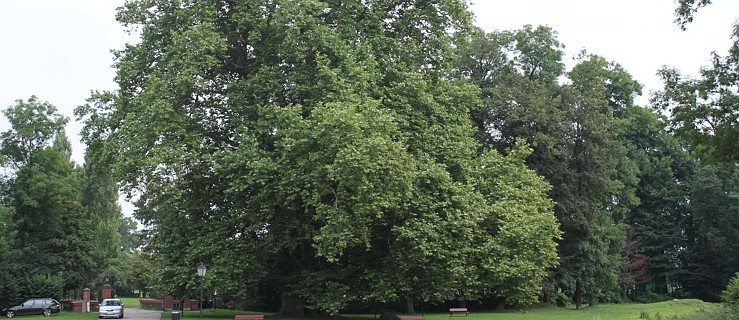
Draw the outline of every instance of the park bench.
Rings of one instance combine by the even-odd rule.
[[[420,316],[400,316],[400,319],[403,320],[425,320],[425,318]]]
[[[258,315],[236,315],[234,316],[234,320],[264,320],[264,315],[260,314]]]
[[[466,317],[468,314],[469,313],[467,308],[451,308],[449,309],[450,317],[454,314],[459,314],[464,313]]]

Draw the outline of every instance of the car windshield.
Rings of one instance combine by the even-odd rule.
[[[120,306],[121,304],[122,303],[118,300],[104,300],[102,305],[105,306]]]

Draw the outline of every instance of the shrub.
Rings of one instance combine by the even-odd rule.
[[[672,299],[667,295],[650,292],[649,293],[645,293],[640,295],[636,297],[635,301],[641,303],[651,303],[662,302],[667,301]]]
[[[23,297],[49,297],[57,299],[61,298],[63,289],[64,279],[61,274],[51,275],[53,274],[35,274],[33,275],[27,275],[21,285],[21,289]]]
[[[11,306],[17,303],[20,299],[20,289],[16,280],[8,270],[0,267],[0,309]]]
[[[727,312],[732,315],[739,317],[739,275],[732,278],[729,282],[726,288],[722,293],[722,300]]]

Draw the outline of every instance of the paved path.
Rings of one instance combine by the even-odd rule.
[[[157,310],[148,310],[136,308],[126,308],[124,311],[124,319],[135,320],[152,320],[156,319],[157,320],[161,318],[161,312],[163,311]]]

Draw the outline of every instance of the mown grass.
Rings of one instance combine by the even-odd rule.
[[[716,309],[717,305],[696,300],[673,300],[665,302],[646,304],[603,304],[593,307],[584,307],[579,310],[572,308],[551,308],[520,310],[514,310],[502,312],[476,312],[472,309],[468,317],[460,316],[449,317],[448,313],[423,314],[426,320],[463,320],[501,320],[640,320],[707,320],[712,312]],[[203,314],[203,319],[211,320],[222,319],[233,319],[234,314],[254,314],[259,312],[251,312],[217,309],[204,309]],[[63,312],[52,316],[52,320],[87,320],[97,319],[97,313],[82,313]],[[342,315],[342,318],[349,320],[370,320],[378,318],[378,315],[369,314],[355,315]],[[127,308],[138,308],[138,298],[121,298]],[[200,312],[196,311],[186,311],[181,315],[181,319],[199,319]],[[287,317],[278,316],[266,312],[266,320],[292,320]],[[161,319],[168,320],[172,319],[170,312],[162,312]],[[18,319],[45,318],[41,316],[23,316]]]
[[[462,320],[457,318],[465,318],[465,320],[563,320],[639,320],[643,319],[650,320],[689,319],[693,320],[708,319],[708,314],[717,307],[712,303],[707,303],[697,300],[675,300],[665,302],[646,304],[604,304],[593,307],[584,307],[579,310],[572,308],[553,308],[507,311],[503,312],[476,312],[472,310],[468,317],[460,316],[454,316],[452,320]],[[233,319],[233,315],[253,313],[255,312],[248,312],[217,309],[215,310],[203,310],[203,319],[213,320],[218,319]],[[424,314],[425,320],[450,320],[449,313],[435,313],[433,314]],[[342,318],[353,320],[365,320],[376,319],[377,315],[342,315]],[[181,315],[181,319],[199,319],[199,311],[187,311]],[[289,318],[267,314],[266,320],[289,320]],[[171,314],[164,311],[160,319],[171,319]]]
[[[124,305],[125,308],[138,308],[140,304],[139,303],[139,298],[135,297],[119,297],[119,298]]]

